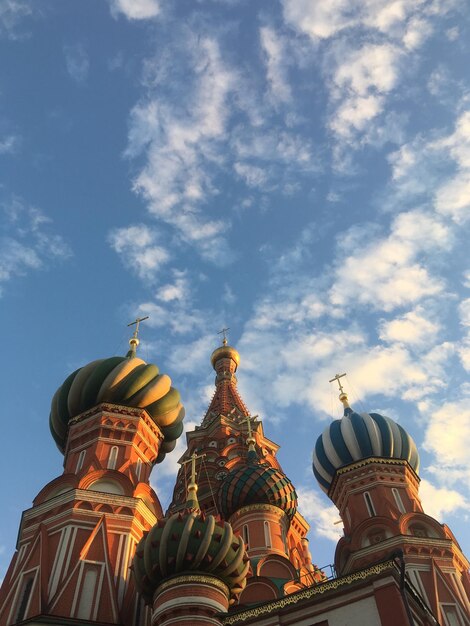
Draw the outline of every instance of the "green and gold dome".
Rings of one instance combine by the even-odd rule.
[[[293,518],[297,509],[297,497],[295,489],[291,482],[282,471],[273,467],[251,461],[235,468],[229,473],[220,486],[218,493],[218,506],[223,517],[228,519],[233,513],[245,506],[256,504],[269,504],[277,507],[286,513],[289,519]]]
[[[135,338],[130,341],[131,349],[125,357],[118,356],[96,360],[78,369],[69,375],[53,396],[49,421],[52,435],[59,449],[64,452],[68,431],[69,421],[84,412],[101,403],[109,403],[128,407],[145,409],[151,418],[160,429],[164,437],[157,462],[161,462],[166,454],[175,447],[176,441],[183,431],[183,419],[185,413],[178,390],[171,386],[170,376],[161,373],[156,365],[147,363],[136,356],[135,348],[139,341]]]
[[[132,566],[137,588],[149,605],[157,588],[168,578],[179,575],[210,575],[219,579],[227,586],[232,604],[245,586],[250,564],[242,537],[234,534],[231,525],[218,516],[206,515],[200,511],[197,495],[197,485],[195,479],[195,463],[198,456],[194,453],[191,458],[192,468],[190,481],[188,485],[186,505],[184,510],[159,520],[137,546]]]
[[[249,562],[242,539],[233,533],[230,524],[212,515],[205,515],[198,510],[176,513],[165,519],[160,520],[140,542],[137,547],[133,562],[133,569],[137,588],[149,604],[157,587],[168,578],[176,575],[193,574],[209,574],[221,580],[227,585],[233,599],[245,588]]]

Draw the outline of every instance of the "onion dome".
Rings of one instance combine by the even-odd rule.
[[[228,587],[233,603],[235,598],[244,589],[250,561],[246,555],[243,539],[234,534],[229,523],[211,515],[206,516],[197,509],[186,509],[160,520],[138,544],[132,566],[138,591],[142,594],[147,603],[151,603],[154,592],[163,581],[172,576],[187,574],[209,574],[223,581]]]
[[[227,345],[227,341],[225,338],[223,345],[218,348],[214,350],[211,356],[211,363],[215,370],[217,367],[217,362],[223,359],[231,359],[236,365],[235,370],[240,363],[240,356],[237,350],[231,346]]]
[[[352,410],[347,403],[347,395],[343,393],[342,401],[345,406],[343,419],[334,420],[317,440],[313,455],[313,472],[321,488],[328,493],[334,477],[336,470],[366,458],[373,457],[406,460],[414,471],[418,474],[419,466],[419,456],[415,443],[409,434],[398,424],[390,418],[377,413],[358,413]]]
[[[254,504],[269,504],[277,507],[286,513],[289,519],[293,518],[297,509],[297,494],[292,484],[282,471],[267,465],[258,464],[249,459],[246,465],[236,467],[229,473],[221,484],[218,493],[218,507],[224,518],[228,518],[242,507]]]
[[[65,448],[69,420],[97,405],[104,402],[130,407],[145,409],[151,418],[160,429],[164,437],[157,462],[161,462],[166,454],[175,447],[177,439],[183,431],[184,408],[181,402],[179,392],[171,386],[171,378],[165,374],[160,374],[158,367],[135,356],[136,338],[130,340],[131,349],[126,357],[113,357],[94,361],[73,372],[57,390],[51,402],[50,425],[51,433],[59,448],[63,452]]]

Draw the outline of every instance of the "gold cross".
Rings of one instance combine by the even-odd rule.
[[[185,464],[191,463],[191,471],[190,484],[193,484],[192,485],[196,483],[196,460],[203,458],[207,455],[205,454],[197,455],[195,451],[188,460],[182,462],[182,465],[187,465]]]
[[[147,316],[140,318],[136,318],[136,320],[128,324],[128,327],[134,325],[136,325],[136,327],[133,334],[133,338],[137,338],[138,334],[139,326],[142,321],[149,319],[149,316]]]
[[[224,346],[227,345],[227,339],[226,334],[229,329],[230,331],[230,328],[228,327],[226,328],[224,328],[216,334],[223,334],[223,340],[222,342]]]
[[[344,390],[340,380],[342,377],[346,376],[346,373],[342,373],[344,374],[337,374],[330,380],[328,381],[331,383],[335,381],[335,379],[338,383],[340,392],[342,395],[344,392]]]
[[[254,421],[258,416],[259,415],[251,416],[247,415],[244,420],[241,421],[246,421],[247,425],[248,433],[248,438],[251,439],[252,437],[252,430],[251,425],[252,427],[252,421]]]

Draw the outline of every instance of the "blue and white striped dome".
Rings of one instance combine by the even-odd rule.
[[[323,491],[328,492],[337,469],[369,457],[374,457],[406,460],[417,474],[419,469],[419,456],[415,443],[409,434],[399,425],[390,418],[376,413],[358,413],[347,407],[341,420],[334,420],[317,440],[313,455],[313,472]]]

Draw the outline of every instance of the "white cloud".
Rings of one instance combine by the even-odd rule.
[[[428,417],[428,424],[425,435],[424,447],[434,453],[442,466],[456,466],[465,467],[470,472],[470,459],[468,453],[470,438],[470,410],[467,399],[462,401],[449,402],[432,411]]]
[[[269,26],[264,26],[260,28],[260,40],[265,59],[267,78],[271,95],[275,103],[279,102],[286,103],[290,102],[292,95],[287,73],[287,55],[284,42],[279,33]]]
[[[175,272],[175,278],[174,282],[163,285],[159,288],[156,294],[156,298],[166,303],[174,301],[183,301],[187,299],[189,291],[189,284],[188,280],[183,272]]]
[[[422,479],[420,485],[419,493],[425,513],[441,522],[451,514],[460,509],[470,510],[470,506],[462,494],[454,490],[445,488],[440,488],[435,486],[429,481]]]
[[[170,254],[166,248],[158,244],[158,236],[156,231],[143,224],[115,229],[109,233],[108,240],[111,246],[120,256],[124,264],[132,271],[136,272],[139,277],[144,280],[153,280],[170,258]]]
[[[19,137],[15,135],[8,135],[1,139],[0,140],[0,154],[9,154],[14,153],[17,148],[19,141]]]
[[[72,46],[65,46],[64,51],[66,67],[67,71],[72,79],[78,83],[83,83],[87,80],[90,65],[88,53],[87,52],[82,44],[77,44]]]
[[[244,181],[249,187],[253,187],[264,188],[268,182],[270,177],[266,168],[262,168],[254,165],[248,165],[250,164],[236,162],[234,165],[234,170]]]
[[[135,20],[150,19],[156,17],[160,12],[160,0],[110,0],[110,6],[113,16],[117,16],[119,14],[123,14],[128,20]]]
[[[222,264],[231,254],[222,234],[229,226],[229,220],[214,219],[202,214],[200,208],[218,193],[214,182],[216,173],[225,160],[221,147],[227,136],[227,124],[232,110],[230,96],[237,88],[236,75],[223,61],[218,44],[213,38],[205,37],[195,40],[193,36],[189,36],[182,65],[189,64],[183,83],[178,86],[184,92],[179,99],[184,105],[179,107],[165,100],[158,90],[149,94],[149,98],[136,105],[132,111],[127,154],[130,158],[145,153],[146,163],[134,181],[134,190],[145,198],[150,213],[174,227],[183,241],[197,247],[206,258]]]
[[[416,310],[410,311],[402,316],[388,321],[382,320],[379,326],[379,335],[382,340],[393,343],[398,342],[411,345],[420,345],[426,342],[429,344],[433,342],[440,326],[426,317],[422,308],[418,307]]]
[[[51,221],[43,212],[36,208],[28,205],[19,197],[13,196],[1,204],[1,209],[5,217],[3,221],[3,229],[6,234],[0,238],[0,285],[18,276],[22,276],[33,270],[37,270],[45,268],[50,260],[62,260],[71,256],[71,249],[61,236],[51,232],[50,225]]]
[[[396,308],[416,303],[425,297],[439,293],[443,287],[441,280],[431,276],[425,265],[419,261],[420,255],[448,248],[451,242],[452,235],[450,229],[440,220],[420,211],[411,211],[399,214],[392,223],[389,236],[381,238],[373,237],[372,243],[363,243],[369,239],[368,233],[361,229],[352,229],[341,238],[340,245],[344,253],[338,258],[334,284],[330,291],[330,301],[336,307],[342,307],[344,313],[354,307],[367,305],[376,310],[391,311]]]
[[[336,543],[340,539],[343,534],[342,530],[343,528],[342,524],[335,524],[340,518],[337,508],[333,505],[329,504],[329,501],[320,493],[318,489],[312,489],[305,486],[301,486],[296,489],[300,506],[300,510],[310,524],[313,532],[317,535],[325,538]]]
[[[431,148],[448,155],[453,159],[457,172],[440,185],[435,194],[435,202],[436,210],[444,215],[449,216],[456,222],[460,224],[469,219],[470,215],[470,111],[464,111],[457,120],[454,132],[447,136],[430,144]]]
[[[18,24],[25,18],[31,16],[33,13],[33,3],[29,0],[4,0],[0,4],[0,35],[5,35],[11,39],[15,39],[20,37],[17,28]]]
[[[397,66],[400,52],[397,48],[389,44],[367,44],[362,47],[350,53],[346,61],[338,65],[333,76],[334,85],[342,92],[347,90],[359,96],[367,96],[372,90],[382,93],[388,92],[396,85],[398,70]]]
[[[388,43],[382,44],[372,44],[368,43],[357,49],[346,48],[342,43],[336,52],[337,62],[336,66],[332,73],[330,88],[331,96],[334,103],[338,102],[330,121],[330,128],[339,136],[347,138],[360,131],[364,130],[369,122],[375,118],[383,111],[385,104],[385,97],[397,84],[402,53],[399,47]]]

